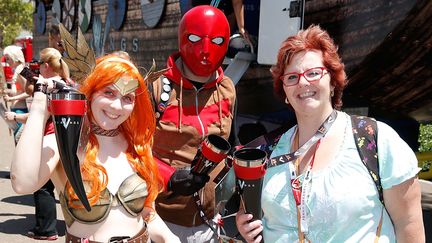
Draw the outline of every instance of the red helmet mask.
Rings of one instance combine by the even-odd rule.
[[[209,76],[215,72],[221,65],[227,51],[230,34],[230,30],[228,22],[223,12],[216,8],[206,5],[202,5],[193,8],[186,13],[181,20],[179,26],[179,34],[178,32],[180,54],[184,63],[196,76]]]

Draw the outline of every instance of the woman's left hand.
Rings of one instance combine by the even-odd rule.
[[[245,214],[243,209],[241,208],[240,208],[236,216],[236,224],[239,231],[239,232],[248,243],[257,243],[261,242],[262,237],[263,236],[259,234],[263,231],[262,221],[258,220],[250,221],[254,218],[252,214]]]
[[[8,95],[4,95],[4,100],[7,102],[9,102],[13,100],[12,97],[11,97]]]
[[[144,207],[141,213],[141,217],[148,223],[153,220],[156,215],[156,213],[154,209],[149,207],[144,206]]]
[[[4,89],[3,92],[4,95],[12,95],[13,96],[15,92],[13,90],[9,89]]]

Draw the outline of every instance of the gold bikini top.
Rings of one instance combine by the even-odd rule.
[[[115,195],[111,194],[107,188],[101,192],[99,200],[91,207],[91,211],[89,212],[83,207],[77,208],[73,208],[68,205],[68,197],[64,192],[60,193],[59,198],[64,217],[66,224],[70,227],[74,221],[77,221],[84,224],[95,224],[101,222],[106,219],[111,208],[117,206],[121,205],[125,208],[127,212],[133,216],[139,215],[143,209],[145,200],[148,194],[146,182],[137,174],[135,173],[124,180]],[[83,206],[79,200],[72,200],[72,204],[76,206]],[[86,192],[90,191],[89,183],[84,181],[84,187]]]

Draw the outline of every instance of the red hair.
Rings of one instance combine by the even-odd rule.
[[[288,37],[282,44],[278,52],[277,59],[277,63],[270,69],[274,82],[274,91],[283,101],[286,97],[280,77],[282,76],[286,67],[290,62],[294,55],[302,51],[316,50],[321,51],[323,59],[323,63],[325,67],[330,74],[331,79],[330,84],[335,87],[334,91],[334,95],[332,98],[332,106],[336,109],[340,109],[342,105],[342,94],[347,82],[346,74],[344,70],[344,66],[337,52],[338,49],[333,40],[326,31],[315,25],[311,25],[305,30],[299,31],[296,35]]]
[[[94,70],[86,79],[80,89],[81,92],[86,95],[89,104],[92,102],[93,94],[99,90],[107,86],[112,84],[122,76],[127,75],[139,81],[139,87],[136,91],[136,96],[134,108],[129,118],[121,124],[119,129],[127,140],[128,146],[126,153],[129,163],[146,182],[147,184],[148,195],[145,201],[145,207],[151,207],[163,185],[157,169],[157,165],[153,158],[152,153],[153,135],[155,131],[155,118],[152,105],[146,83],[136,67],[130,62],[120,58],[115,55],[107,55],[97,60],[97,64]],[[87,195],[92,206],[97,202],[101,193],[107,186],[108,175],[104,167],[96,162],[96,157],[98,152],[99,146],[95,135],[91,133],[89,139],[85,161],[81,167],[81,172],[83,176],[83,180],[89,181],[91,186],[91,190]],[[70,199],[77,198],[69,184],[67,190]],[[87,111],[90,117],[93,117],[90,104]]]

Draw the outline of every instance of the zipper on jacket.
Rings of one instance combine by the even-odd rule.
[[[198,94],[203,88],[202,86],[200,89],[196,89],[196,87],[192,87],[194,88],[196,92],[195,93],[195,108],[197,117],[201,127],[202,135],[202,139],[206,138],[205,137],[205,132],[203,123],[199,115],[198,108]]]

